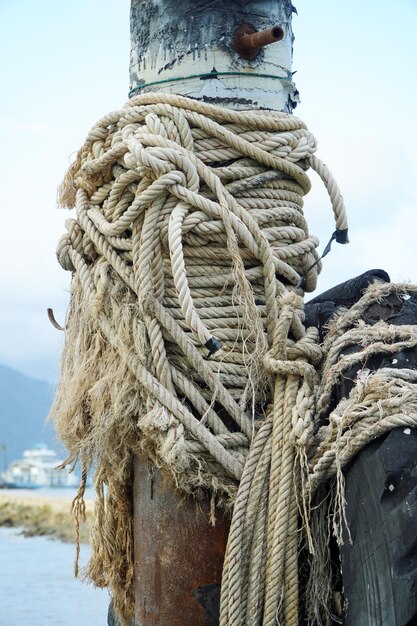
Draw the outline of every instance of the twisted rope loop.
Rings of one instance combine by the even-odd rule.
[[[162,94],[145,94],[131,99],[124,108],[102,118],[92,129],[60,188],[61,204],[76,209],[76,219],[70,219],[57,251],[61,265],[74,273],[60,385],[52,412],[61,437],[73,456],[98,467],[96,478],[99,502],[89,574],[97,584],[112,586],[118,612],[132,612],[131,498],[130,494],[132,454],[143,452],[185,492],[204,495],[209,488],[225,507],[232,507],[240,483],[234,517],[242,510],[249,516],[245,533],[267,540],[254,544],[253,572],[263,563],[268,573],[265,589],[246,581],[239,596],[247,599],[247,610],[259,616],[265,598],[265,624],[274,622],[279,600],[278,589],[288,584],[296,568],[297,504],[294,498],[293,464],[304,466],[317,364],[322,356],[314,332],[303,327],[301,277],[306,291],[314,290],[318,271],[317,239],[310,235],[303,213],[303,196],[311,189],[307,169],[316,169],[328,189],[338,230],[348,229],[343,200],[330,171],[315,157],[316,141],[300,119],[283,113],[230,111],[185,98]],[[222,623],[235,624],[242,613],[235,596],[236,549],[231,539],[223,598],[230,583],[232,592],[222,610]],[[296,617],[297,587],[286,593],[283,608],[289,625]],[[254,499],[258,493],[269,494],[261,511]],[[291,536],[290,547],[283,552],[284,537]]]

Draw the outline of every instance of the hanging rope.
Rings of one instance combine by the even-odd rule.
[[[299,351],[297,360],[277,361],[270,355],[270,366],[277,375],[272,414],[264,421],[251,446],[235,502],[222,579],[221,626],[235,626],[245,624],[299,626],[298,587],[299,574],[298,553],[301,539],[305,541],[312,555],[310,578],[306,583],[307,595],[304,611],[312,623],[330,624],[331,577],[330,559],[322,558],[319,542],[323,539],[328,543],[328,519],[320,522],[314,530],[310,506],[318,487],[328,480],[335,478],[333,509],[327,516],[332,519],[335,537],[341,544],[344,519],[344,482],[342,469],[364,445],[395,428],[402,427],[417,428],[417,372],[409,369],[381,368],[372,372],[367,366],[369,358],[379,355],[390,355],[417,347],[417,325],[394,326],[381,321],[373,325],[366,325],[361,318],[371,305],[394,295],[401,301],[417,291],[416,286],[376,283],[369,287],[362,298],[350,310],[340,313],[333,321],[321,349],[325,359],[316,373],[305,364],[307,360],[317,364],[320,358],[318,351],[314,362],[312,353]],[[341,400],[329,414],[333,396],[345,373],[355,366],[359,366],[357,381],[348,398]],[[279,326],[294,315],[295,309],[288,295],[281,309]],[[315,506],[314,517],[321,516],[320,507]],[[313,343],[307,351],[321,350]],[[299,517],[303,522],[303,532],[300,536]],[[318,430],[315,425],[323,421],[327,423]],[[349,354],[342,354],[349,347]]]
[[[67,220],[67,233],[60,241],[57,255],[62,266],[73,273],[71,304],[68,315],[60,384],[52,412],[61,438],[70,452],[69,464],[81,459],[85,468],[97,467],[95,482],[98,495],[96,522],[92,539],[93,552],[87,574],[98,586],[111,586],[118,614],[127,616],[133,612],[132,509],[132,457],[139,452],[146,454],[183,492],[204,495],[209,490],[225,508],[235,507],[223,579],[221,624],[274,624],[281,613],[286,626],[298,624],[297,560],[298,494],[308,489],[307,446],[313,427],[314,401],[319,382],[317,371],[322,355],[315,329],[303,328],[303,291],[313,291],[320,266],[316,238],[310,235],[301,207],[311,184],[306,172],[310,166],[320,175],[331,197],[338,241],[347,241],[347,223],[342,197],[327,167],[315,157],[316,141],[300,119],[283,113],[235,112],[177,96],[147,93],[131,99],[123,109],[103,117],[92,129],[60,188],[60,204],[76,210],[76,219]]]

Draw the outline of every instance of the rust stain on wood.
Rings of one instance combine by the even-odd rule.
[[[217,524],[213,527],[209,521],[209,502],[205,501],[196,506],[192,499],[183,500],[170,488],[165,486],[159,471],[151,467],[149,463],[137,457],[135,463],[134,532],[135,540],[136,626],[217,626],[218,618],[220,587],[223,562],[229,528],[229,523],[217,510]]]

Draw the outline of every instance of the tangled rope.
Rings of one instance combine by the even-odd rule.
[[[311,345],[317,352],[315,362],[310,354],[309,361],[319,365],[321,349],[324,359],[317,371],[304,369],[306,361],[273,362],[274,371],[278,372],[272,413],[263,423],[252,443],[235,502],[222,579],[221,626],[234,626],[246,624],[299,626],[298,595],[299,570],[298,555],[300,545],[305,542],[312,555],[309,581],[304,581],[306,601],[304,615],[310,623],[330,624],[331,583],[330,558],[321,556],[324,547],[317,544],[324,541],[328,550],[327,519],[313,529],[310,506],[318,487],[328,480],[335,478],[331,516],[335,537],[341,544],[344,519],[344,482],[342,469],[364,445],[394,428],[401,427],[417,428],[417,371],[382,367],[374,372],[366,367],[370,356],[391,355],[417,346],[417,325],[394,326],[381,321],[373,325],[365,324],[362,318],[368,308],[394,294],[400,299],[417,292],[416,286],[377,283],[370,286],[362,298],[350,309],[339,314],[333,321],[322,347]],[[359,366],[359,372],[349,397],[341,400],[330,412],[333,395],[344,374],[354,366]],[[294,306],[283,303],[280,320],[295,313]],[[299,518],[304,522],[300,536]],[[321,428],[316,427],[324,418],[326,422]],[[347,347],[355,351],[343,354]]]
[[[125,107],[102,118],[90,132],[60,190],[60,204],[76,209],[78,219],[67,220],[67,234],[59,241],[58,258],[63,267],[73,273],[72,296],[68,318],[60,384],[52,411],[60,436],[70,452],[69,464],[80,459],[87,469],[96,463],[97,515],[92,540],[93,553],[87,573],[97,585],[112,587],[116,611],[125,616],[133,613],[132,510],[132,454],[144,453],[185,492],[204,496],[209,490],[225,508],[235,506],[223,578],[221,624],[275,624],[278,617],[286,626],[298,624],[297,558],[299,501],[307,519],[307,504],[310,480],[308,445],[314,431],[313,413],[320,380],[317,372],[322,356],[316,330],[303,328],[303,290],[313,291],[320,266],[316,238],[310,235],[302,209],[304,196],[311,187],[306,171],[310,166],[321,176],[332,201],[338,241],[346,241],[347,224],[342,197],[327,167],[315,156],[316,140],[298,118],[282,113],[230,111],[181,97],[161,94],[146,94],[132,99]]]

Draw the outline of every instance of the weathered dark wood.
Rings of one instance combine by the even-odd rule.
[[[409,428],[398,428],[368,444],[344,470],[346,487],[345,491],[346,519],[352,541],[352,544],[346,531],[344,543],[340,549],[345,611],[343,623],[347,626],[370,626],[376,624],[380,626],[410,626],[417,623],[417,543],[415,539],[415,528],[417,517],[417,431]],[[339,308],[352,306],[362,295],[367,286],[375,280],[390,281],[384,270],[371,270],[321,294],[308,303],[305,308],[307,325],[317,325],[323,337],[327,331],[327,324]],[[384,298],[383,303],[375,302],[364,312],[363,320],[371,325],[382,319],[393,325],[417,324],[417,294],[406,300],[395,295]],[[371,355],[366,362],[367,369],[374,371],[382,368],[417,369],[417,348],[408,348],[389,355],[381,354]],[[340,383],[333,393],[332,406],[347,398],[357,379],[357,375],[363,364],[359,363],[344,372]],[[343,350],[344,355],[361,351],[361,345],[352,345]]]
[[[390,282],[389,276],[384,270],[378,269],[373,269],[365,272],[359,276],[355,277],[335,286],[311,299],[304,307],[305,315],[305,326],[316,326],[320,333],[321,340],[326,333],[327,325],[335,313],[342,307],[348,308],[358,301],[368,286],[373,282],[377,280],[385,282]],[[379,311],[379,316],[383,315],[383,311]],[[384,310],[386,313],[386,305]]]
[[[134,515],[135,523],[136,626],[218,626],[219,599],[222,568],[229,527],[228,521],[218,512],[215,526],[211,525],[209,519],[210,513],[208,500],[196,506],[194,501],[180,498],[171,487],[164,485],[160,473],[145,460],[136,457]]]
[[[345,534],[345,543],[341,547],[341,558],[345,604],[344,626],[411,626],[417,623],[417,545],[416,538],[417,510],[417,430],[398,428],[369,444],[355,458],[346,472],[346,515],[353,542]]]

